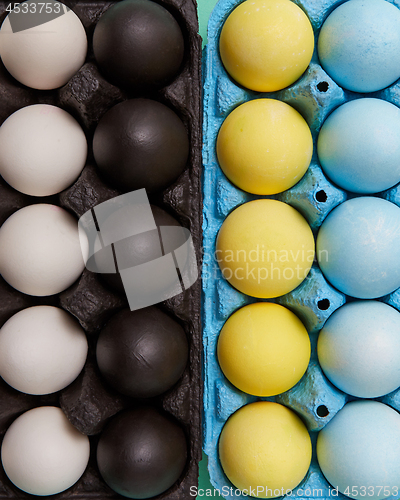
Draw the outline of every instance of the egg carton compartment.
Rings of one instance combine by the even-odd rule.
[[[208,43],[203,56],[204,103],[203,190],[203,314],[204,400],[203,449],[208,456],[211,482],[226,499],[242,498],[224,473],[218,457],[218,440],[225,422],[236,410],[249,403],[262,400],[278,402],[294,410],[302,419],[310,432],[313,448],[311,467],[302,482],[293,491],[291,498],[330,498],[332,489],[324,477],[318,465],[315,448],[317,434],[348,401],[358,399],[344,393],[331,384],[322,371],[317,359],[316,346],[319,331],[335,310],[353,299],[340,292],[328,283],[315,261],[305,281],[290,293],[269,301],[281,304],[293,311],[302,321],[309,333],[311,342],[311,359],[305,375],[292,389],[275,397],[259,398],[245,393],[234,387],[225,377],[219,365],[216,352],[219,333],[225,322],[232,313],[245,305],[266,299],[256,299],[239,292],[224,279],[215,258],[216,238],[223,221],[235,208],[254,199],[267,198],[279,200],[296,208],[307,219],[315,238],[321,225],[332,210],[347,200],[360,195],[343,190],[328,179],[321,168],[316,151],[316,142],[320,128],[329,114],[341,105],[351,100],[368,97],[378,98],[400,106],[400,80],[381,91],[362,94],[346,90],[335,83],[321,67],[317,54],[317,44],[320,28],[327,17],[343,0],[297,0],[293,1],[307,14],[314,31],[315,47],[311,62],[302,77],[290,86],[280,91],[265,93],[251,91],[240,86],[226,72],[219,55],[219,40],[221,29],[228,16],[242,1],[232,0],[219,0],[211,16],[208,27]],[[300,181],[290,189],[273,196],[253,195],[238,188],[230,182],[219,167],[216,151],[216,139],[222,123],[235,108],[248,101],[261,98],[274,98],[291,105],[304,117],[312,133],[314,148],[310,166]],[[390,189],[373,195],[400,205],[400,184]],[[376,399],[400,411],[400,390]],[[399,290],[378,299],[400,310],[400,294]],[[348,498],[339,493],[341,499]]]
[[[19,292],[0,277],[0,327],[17,312],[35,305],[53,305],[63,308],[77,319],[87,334],[89,349],[87,361],[79,377],[62,391],[44,396],[33,396],[19,392],[0,380],[0,433],[1,441],[10,424],[22,413],[35,407],[48,405],[61,407],[71,422],[79,431],[90,436],[91,453],[88,467],[77,483],[53,498],[96,499],[123,498],[108,487],[101,477],[96,462],[96,450],[99,434],[112,417],[122,410],[144,404],[155,407],[176,419],[184,430],[188,445],[186,466],[179,480],[168,490],[154,498],[173,500],[188,499],[190,487],[198,484],[198,463],[201,458],[201,425],[202,391],[201,364],[200,280],[180,294],[156,306],[173,318],[183,327],[189,344],[189,356],[187,365],[181,378],[170,390],[158,397],[140,400],[121,395],[107,384],[100,374],[96,363],[95,348],[99,332],[111,317],[120,310],[128,307],[126,296],[109,288],[99,275],[86,270],[71,287],[57,295],[45,297],[35,297]],[[62,88],[47,91],[31,89],[17,82],[0,61],[0,124],[20,108],[34,104],[51,104],[66,110],[78,121],[85,133],[88,144],[88,155],[85,167],[76,182],[58,195],[40,198],[25,195],[15,190],[0,178],[0,224],[20,208],[34,204],[47,203],[61,206],[77,218],[97,205],[122,193],[103,181],[96,168],[92,147],[94,130],[101,117],[116,104],[135,97],[144,97],[166,104],[182,119],[189,136],[190,150],[186,168],[176,181],[163,190],[149,196],[150,203],[166,211],[190,231],[196,252],[198,270],[200,266],[202,194],[200,189],[202,132],[201,125],[201,40],[198,34],[197,8],[195,0],[162,0],[158,3],[165,7],[177,20],[184,36],[185,52],[181,69],[173,81],[159,90],[134,93],[111,84],[101,73],[94,58],[92,42],[94,28],[103,14],[116,3],[104,0],[82,1],[70,1],[62,2],[77,14],[85,29],[88,40],[88,52],[84,65]],[[0,466],[0,498],[15,499],[36,498],[14,486]],[[9,2],[0,0],[0,23],[5,19]]]

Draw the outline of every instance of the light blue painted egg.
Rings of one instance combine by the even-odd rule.
[[[373,398],[382,396],[396,390],[400,385],[400,313],[389,305],[375,301],[357,301],[345,305],[335,311],[325,324],[319,335],[318,342],[318,359],[325,374],[332,383],[341,390],[353,396],[364,398]]]
[[[400,207],[380,198],[370,197],[360,197],[346,201],[330,213],[320,228],[317,238],[317,256],[319,265],[323,273],[330,283],[340,291],[350,296],[365,299],[377,298],[390,293],[400,287]]]
[[[394,495],[396,499],[400,490],[400,415],[393,409],[381,403],[373,401],[356,401],[346,404],[318,435],[317,448],[317,458],[322,471],[328,481],[343,494],[354,498],[376,500]]]
[[[379,192],[390,188],[400,181],[400,108],[386,101],[370,98],[365,98],[348,102],[334,111],[325,122],[318,136],[318,155],[323,170],[330,179],[342,188],[352,192],[369,194]]]
[[[384,0],[351,0],[337,7],[327,18],[321,29],[318,44],[318,53],[321,64],[332,79],[341,86],[349,90],[357,92],[373,92],[384,88],[395,82],[400,76],[400,10],[392,4]]]

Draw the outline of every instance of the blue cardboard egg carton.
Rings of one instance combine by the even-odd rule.
[[[313,445],[313,457],[310,469],[301,484],[294,490],[291,498],[303,498],[327,499],[336,494],[323,476],[316,459],[315,446],[317,434],[349,400],[356,399],[340,391],[327,380],[318,363],[316,349],[318,334],[325,322],[334,311],[351,299],[333,288],[325,279],[316,262],[303,283],[290,293],[272,300],[289,308],[302,320],[310,335],[312,349],[310,363],[304,377],[289,391],[271,398],[257,398],[235,388],[224,376],[218,364],[216,349],[219,332],[230,315],[240,307],[260,300],[243,294],[234,288],[224,279],[215,259],[215,242],[219,229],[227,215],[239,205],[258,198],[273,198],[292,205],[305,217],[316,236],[319,228],[330,211],[347,199],[356,196],[337,187],[328,180],[321,169],[316,152],[316,140],[323,122],[332,111],[349,100],[367,97],[384,99],[400,107],[400,80],[382,91],[366,94],[359,94],[342,89],[325,72],[320,65],[315,48],[310,65],[302,77],[291,86],[278,92],[260,93],[249,91],[235,84],[224,69],[219,54],[219,35],[225,19],[242,0],[220,0],[210,18],[208,29],[208,43],[204,56],[204,99],[203,194],[204,198],[203,221],[203,331],[204,365],[204,451],[208,455],[211,483],[228,499],[241,499],[223,472],[218,455],[218,439],[226,420],[239,408],[251,402],[262,400],[276,401],[290,408],[300,415],[310,432]],[[234,186],[224,175],[218,164],[215,145],[218,132],[224,120],[235,107],[249,100],[267,97],[281,100],[297,109],[308,123],[314,139],[314,155],[305,176],[291,189],[273,196],[258,196],[247,193]],[[303,9],[311,21],[317,41],[320,28],[327,17],[343,0],[295,0],[296,4]],[[400,206],[400,184],[387,191],[374,194]],[[377,399],[400,411],[400,390]],[[400,288],[381,300],[400,310]],[[400,2],[392,2],[399,8]],[[339,494],[342,499],[348,498]]]

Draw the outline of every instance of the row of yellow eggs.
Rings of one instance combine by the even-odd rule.
[[[280,90],[292,84],[303,74],[311,60],[314,49],[314,34],[310,21],[302,9],[289,0],[247,0],[237,7],[229,16],[222,29],[220,39],[220,55],[227,72],[241,85],[251,90],[262,92],[270,92]],[[400,20],[400,10],[386,0],[350,0],[334,9],[324,22],[320,31],[318,42],[318,56],[322,66],[335,82],[348,90],[364,93],[378,91],[394,83],[400,76],[400,34],[398,27]]]
[[[315,497],[327,498],[339,496],[339,492],[347,496],[361,500],[366,497],[375,500],[391,497],[397,498],[400,491],[400,474],[398,469],[400,436],[400,415],[393,409],[380,402],[368,400],[348,402],[318,435],[316,451],[319,464],[325,477],[333,488],[323,486],[323,481],[317,486],[312,481],[302,489],[295,490],[305,477],[311,464],[312,448],[310,436],[302,420],[291,410],[280,404],[268,401],[252,403],[241,408],[229,418],[222,431],[219,442],[219,452],[221,463],[226,474],[238,490],[246,496],[265,498],[308,496],[306,491],[314,491]]]
[[[259,195],[271,195],[283,192],[296,184],[305,174],[311,161],[313,150],[313,141],[310,129],[301,114],[286,103],[273,99],[264,99],[250,100],[233,110],[224,121],[219,132],[216,146],[218,161],[223,171],[230,181],[242,190]],[[364,98],[347,102],[338,108],[326,119],[318,136],[317,145],[318,157],[325,174],[341,188],[352,192],[368,194],[375,193],[388,189],[400,182],[400,111],[398,107],[384,100],[373,98]]]

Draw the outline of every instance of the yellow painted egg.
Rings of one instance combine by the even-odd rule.
[[[223,223],[217,236],[215,257],[218,262],[224,277],[236,288],[243,293],[258,298],[272,298],[281,296],[293,290],[306,278],[314,259],[315,248],[314,239],[311,229],[302,215],[295,209],[289,205],[279,201],[267,199],[260,199],[243,204],[233,211]]]
[[[217,350],[218,358],[222,371],[231,383],[244,392],[257,396],[264,397],[276,395],[288,390],[298,382],[306,371],[309,362],[311,349],[308,332],[298,317],[288,309],[278,304],[263,302],[248,305],[238,310],[227,320],[220,333]]]
[[[219,442],[219,454],[222,467],[226,475],[233,485],[247,495],[259,498],[276,498],[288,493],[300,483],[308,471],[311,460],[311,442],[309,434],[302,420],[291,410],[282,405],[271,402],[257,402],[242,407],[229,418],[222,431]]]
[[[262,92],[269,92],[282,89],[294,83],[303,73],[309,65],[314,49],[314,37],[312,27],[305,13],[296,4],[289,0],[247,0],[234,9],[227,19],[222,29],[219,44],[221,58],[227,72],[241,85],[252,90]]]
[[[288,189],[297,183],[304,175],[310,163],[313,150],[313,144],[311,132],[305,120],[294,108],[283,102],[272,99],[256,99],[241,105],[232,112],[223,123],[217,139],[217,154],[219,163],[223,171],[230,181],[245,191],[256,194],[267,195],[279,193]]]

